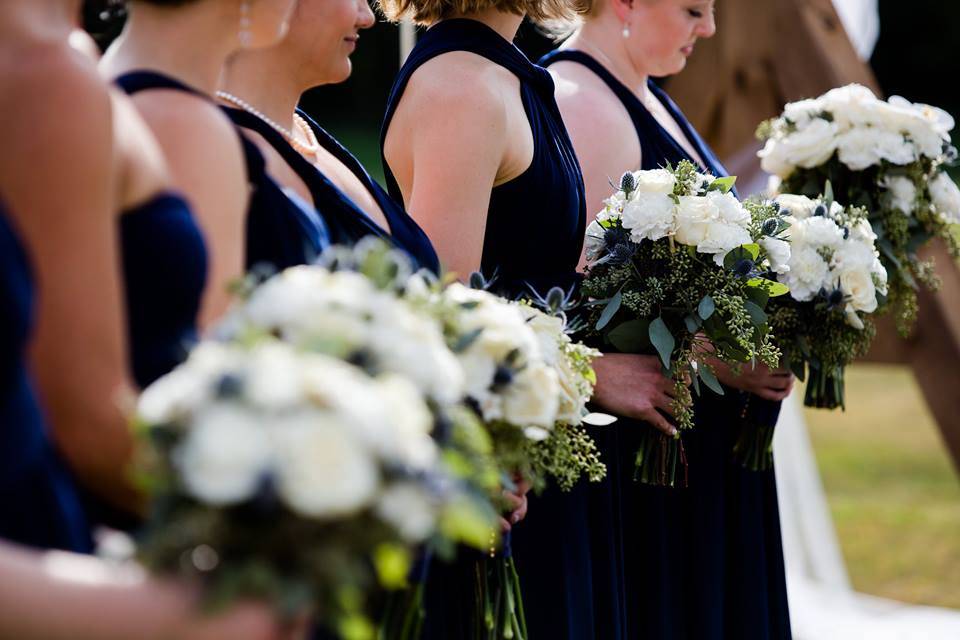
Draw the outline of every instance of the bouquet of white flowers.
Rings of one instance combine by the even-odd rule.
[[[320,620],[347,638],[373,638],[373,627],[366,617],[367,597],[383,588],[398,588],[405,583],[414,547],[437,535],[482,545],[493,522],[493,512],[447,469],[431,433],[434,421],[423,394],[412,380],[390,372],[374,377],[341,359],[306,351],[266,335],[250,342],[202,342],[184,364],[146,389],[138,404],[137,421],[149,444],[140,457],[155,496],[152,519],[140,550],[144,562],[157,571],[192,576],[202,582],[212,603],[253,595],[274,600],[282,611],[316,610]]]
[[[593,441],[580,425],[607,417],[589,415],[585,407],[592,394],[595,377],[590,363],[599,353],[569,339],[560,303],[566,298],[560,290],[551,291],[544,302],[549,313],[527,303],[506,300],[487,291],[454,283],[442,288],[412,281],[406,297],[443,323],[448,344],[465,371],[465,396],[488,431],[493,444],[494,459],[504,487],[513,488],[517,479],[529,483],[537,492],[553,481],[566,491],[583,476],[597,482],[607,473]],[[528,638],[518,578],[507,537],[501,555],[491,548],[489,557],[477,559],[478,586],[476,619],[481,636]],[[484,284],[478,273],[471,279],[477,286]]]
[[[792,370],[800,380],[806,380],[805,405],[831,409],[844,406],[844,369],[854,358],[866,352],[875,334],[871,319],[887,289],[887,275],[875,246],[876,236],[863,209],[844,207],[830,199],[828,195],[817,199],[787,194],[776,197],[775,203],[788,227],[784,234],[792,249],[789,261],[777,275],[778,280],[789,287],[790,295],[771,300],[768,310],[778,346],[783,353],[783,365]],[[771,445],[777,413],[767,401],[752,397],[745,413],[743,429],[734,450],[736,459],[750,469],[769,469],[772,465]]]
[[[839,203],[867,209],[884,266],[890,275],[889,302],[895,310],[900,331],[907,334],[916,315],[918,281],[933,289],[939,284],[931,264],[918,259],[917,250],[935,236],[943,239],[956,257],[960,251],[949,226],[960,222],[960,190],[944,169],[958,158],[949,133],[954,127],[953,117],[940,109],[894,97],[887,101],[880,100],[868,89],[855,84],[832,90],[820,97],[788,104],[782,115],[761,125],[757,135],[767,143],[760,153],[763,168],[782,181],[776,190],[815,198],[824,192],[829,181]]]
[[[695,426],[689,382],[698,393],[700,382],[719,394],[724,393],[709,364],[711,358],[741,364],[756,359],[775,367],[780,355],[771,339],[765,307],[770,297],[785,294],[788,287],[771,279],[771,272],[783,269],[790,258],[790,247],[780,236],[785,227],[773,206],[740,203],[731,192],[734,178],[717,178],[699,173],[692,163],[684,161],[674,168],[628,173],[587,231],[588,274],[583,285],[583,293],[593,299],[592,329],[608,347],[627,353],[658,354],[667,373],[674,381],[676,421],[681,432]],[[644,482],[669,486],[684,482],[685,459],[680,438],[670,439],[651,430],[637,455],[637,476]]]

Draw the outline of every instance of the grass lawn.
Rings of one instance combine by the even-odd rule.
[[[911,372],[907,368],[877,365],[856,365],[847,372],[847,413],[806,410],[806,416],[832,513],[851,578],[856,590],[908,602],[960,608],[960,482]]]

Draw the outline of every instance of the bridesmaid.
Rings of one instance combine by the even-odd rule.
[[[128,7],[128,20],[120,37],[111,45],[101,64],[102,71],[133,97],[134,102],[156,136],[172,168],[174,183],[190,202],[207,240],[210,256],[209,283],[200,314],[204,326],[219,317],[230,303],[227,286],[252,268],[264,264],[269,271],[309,262],[329,243],[327,229],[315,211],[293,192],[283,190],[267,173],[264,160],[256,146],[242,135],[212,99],[226,60],[240,50],[274,45],[284,36],[296,0],[133,0]]]
[[[621,637],[632,639],[789,639],[790,633],[774,473],[747,472],[729,460],[740,414],[750,393],[776,401],[788,396],[793,382],[787,371],[771,371],[760,365],[738,377],[727,367],[718,367],[718,375],[727,388],[723,398],[708,391],[697,402],[697,427],[686,439],[689,464],[689,488],[683,491],[635,484],[630,473],[637,444],[630,436],[647,427],[622,421],[616,425],[622,473],[611,480],[619,485],[617,511],[621,574],[618,600],[625,603]],[[608,180],[634,168],[652,169],[687,158],[714,175],[726,175],[723,167],[666,94],[649,79],[680,73],[697,40],[715,33],[713,0],[601,0],[563,47],[541,60],[557,76],[557,100],[583,168],[589,211],[598,211],[611,190]]]
[[[78,31],[80,0],[14,1],[2,4],[2,46],[0,92],[5,118],[0,122],[4,144],[0,152],[0,187],[31,256],[38,289],[36,340],[30,355],[40,394],[48,410],[53,438],[80,482],[98,506],[121,513],[136,513],[142,505],[126,470],[132,447],[127,417],[118,404],[132,393],[128,362],[133,360],[135,370],[150,370],[157,363],[173,363],[180,339],[192,335],[196,298],[190,294],[203,284],[203,245],[181,201],[164,194],[169,187],[161,154],[132,106],[102,83],[91,55],[92,43]],[[90,540],[79,541],[74,534],[81,522],[68,494],[56,499],[55,485],[61,482],[52,451],[34,426],[23,425],[23,431],[7,431],[14,441],[3,453],[16,457],[21,463],[7,466],[4,484],[23,504],[14,520],[26,530],[47,509],[62,509],[75,524],[64,523],[61,528],[37,527],[25,542],[88,549]],[[132,314],[126,330],[117,265],[133,268],[127,289],[143,292],[144,299],[130,298],[129,303],[158,314],[145,319]],[[182,281],[135,276],[136,267],[158,250],[172,278],[187,272],[192,277]],[[118,255],[118,236],[141,233],[145,227],[151,229],[153,246],[138,248],[144,256]],[[185,267],[169,262],[183,247]],[[118,211],[142,209],[142,213],[120,220]],[[128,334],[137,341],[128,351],[124,337]],[[183,302],[187,309],[174,309],[172,302]]]
[[[349,245],[368,235],[380,237],[393,243],[408,254],[416,265],[438,273],[439,267],[437,256],[425,234],[397,203],[374,181],[353,155],[307,115],[295,109],[302,93],[319,85],[344,82],[351,74],[350,54],[356,49],[360,31],[374,25],[374,16],[365,0],[300,0],[286,38],[274,47],[239,52],[227,63],[222,90],[218,94],[235,124],[245,129],[266,158],[268,171],[282,184],[316,207],[328,224],[332,242]]]
[[[443,262],[462,277],[478,269],[494,281],[496,291],[511,295],[558,286],[569,290],[577,285],[586,219],[581,174],[553,96],[554,85],[547,71],[531,63],[512,43],[525,14],[538,19],[569,18],[582,8],[556,0],[481,2],[437,0],[391,0],[380,3],[390,19],[410,18],[429,27],[396,78],[380,138],[390,194],[401,200],[433,240]],[[595,637],[595,619],[610,617],[602,597],[594,607],[594,584],[606,581],[613,571],[592,566],[589,544],[590,528],[610,532],[609,521],[589,522],[586,489],[582,484],[569,494],[549,490],[535,499],[527,521],[513,529],[513,550],[520,570],[530,636],[536,638],[583,640]],[[472,563],[466,557],[453,566],[433,565],[426,587],[426,638],[472,638],[474,602]],[[654,408],[670,406],[661,375],[635,375],[637,356],[614,355],[598,362],[598,400],[607,411],[660,421],[666,430],[672,429]],[[514,495],[513,525],[526,513],[524,496]]]

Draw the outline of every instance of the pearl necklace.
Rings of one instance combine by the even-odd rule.
[[[316,156],[321,148],[314,132],[307,122],[298,114],[294,114],[294,125],[306,139],[307,143],[302,143],[292,131],[283,127],[244,100],[232,94],[222,91],[217,91],[217,97],[240,108],[244,111],[258,118],[281,135],[300,153],[307,156]]]

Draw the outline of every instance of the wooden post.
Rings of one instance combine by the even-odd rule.
[[[725,0],[718,8],[718,32],[713,39],[700,42],[685,71],[669,81],[667,90],[717,152],[742,175],[760,171],[754,152],[760,147],[754,137],[755,127],[762,121],[781,113],[784,103],[819,95],[831,88],[857,81],[880,93],[871,69],[859,59],[848,39],[831,0]],[[890,317],[880,320],[878,336],[866,360],[910,365],[957,468],[960,472],[960,270],[943,245],[936,242],[923,253],[935,259],[942,286],[938,293],[920,292],[920,311],[914,334],[905,340],[897,334]]]

